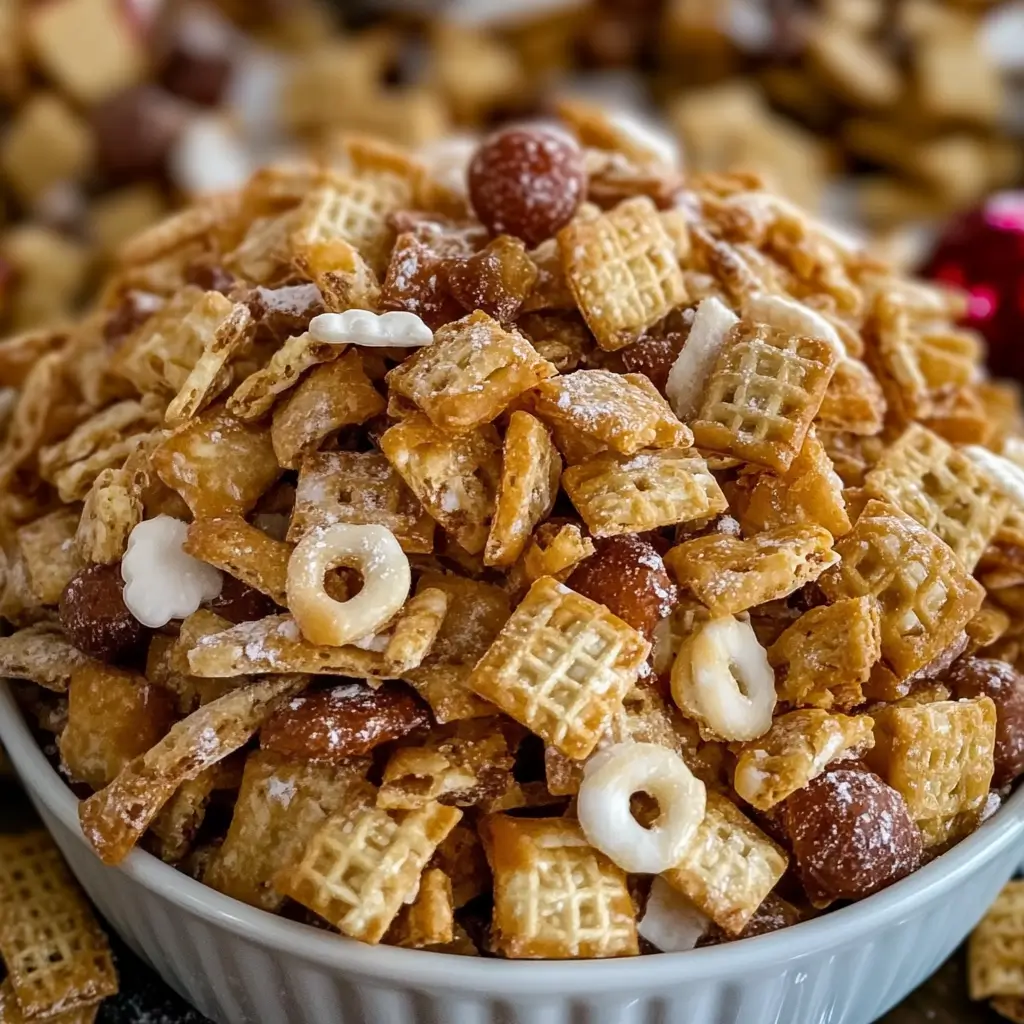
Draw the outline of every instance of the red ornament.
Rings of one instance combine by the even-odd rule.
[[[1024,381],[1024,190],[994,194],[981,206],[957,218],[944,231],[923,271],[926,277],[964,289],[968,296],[968,312],[965,324],[982,333],[989,346],[989,367],[994,375],[1015,377]]]

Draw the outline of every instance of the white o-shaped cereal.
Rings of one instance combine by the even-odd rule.
[[[679,863],[705,814],[706,793],[704,784],[692,774],[679,754],[659,744],[630,742],[615,745],[591,758],[586,765],[578,796],[578,820],[589,842],[626,872],[657,874]],[[633,816],[630,806],[632,794],[645,792],[657,801],[661,813],[652,828],[644,828]]]
[[[411,575],[408,559],[392,533],[380,525],[338,524],[311,532],[298,543],[289,560],[286,585],[288,605],[305,639],[317,645],[341,646],[369,636],[386,623],[402,608],[410,589]],[[345,602],[334,600],[325,590],[324,578],[329,569],[344,566],[358,570],[363,578],[362,590]]]
[[[717,738],[732,741],[749,741],[762,736],[771,726],[776,700],[774,673],[751,625],[730,616],[711,620],[700,626],[682,645],[672,669],[671,686],[673,699],[684,712]]]

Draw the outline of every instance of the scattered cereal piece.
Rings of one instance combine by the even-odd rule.
[[[70,778],[98,790],[109,784],[132,759],[143,754],[164,736],[175,720],[171,694],[133,672],[89,662],[73,671],[70,683],[67,724],[58,741],[62,762]]]
[[[914,423],[889,447],[865,479],[865,487],[870,496],[890,502],[912,517],[949,545],[968,571],[972,570],[1005,516],[1009,503],[998,481],[983,470],[979,471],[970,459],[923,426]]]
[[[968,981],[971,1000],[979,1000],[992,996],[1024,998],[1024,905],[1024,881],[1010,881],[1003,889],[996,901],[971,935],[968,946]]]
[[[893,506],[874,500],[868,502],[851,532],[836,542],[835,551],[841,561],[820,577],[819,584],[829,599],[871,596],[878,601],[881,615],[882,655],[900,679],[924,667],[953,641],[983,602],[984,590],[965,571],[951,549],[925,528]]]
[[[500,440],[493,425],[486,423],[472,431],[454,436],[435,427],[424,415],[414,415],[393,425],[380,437],[380,446],[385,456],[433,518],[472,555],[484,550],[496,503],[496,494],[500,478]]]
[[[9,678],[29,680],[46,689],[58,693],[66,692],[74,670],[89,662],[87,656],[60,631],[50,624],[40,624],[22,629],[0,639],[0,673]]]
[[[516,331],[508,331],[485,313],[478,311],[439,330],[431,346],[421,349],[388,374],[387,382],[393,394],[405,397],[422,409],[437,427],[456,434],[492,421],[519,395],[556,373],[555,368],[540,357],[527,339]]]
[[[338,522],[381,525],[393,533],[407,553],[430,553],[433,549],[434,522],[398,473],[381,453],[318,452],[306,456],[302,463],[288,535],[288,540],[296,542],[312,529],[323,528]]]
[[[874,745],[873,722],[868,716],[846,716],[815,709],[789,712],[775,719],[770,730],[756,741],[746,743],[739,751],[734,776],[735,791],[748,803],[759,810],[767,811],[797,791],[803,789],[831,763],[844,757],[860,756],[865,750]]]
[[[745,533],[756,533],[787,525],[818,524],[837,538],[847,534],[851,528],[842,481],[836,473],[831,459],[812,428],[808,433],[800,452],[785,473],[778,474],[768,471],[757,474],[744,506],[737,511]]]
[[[546,429],[536,418],[523,411],[514,411],[510,417],[503,448],[502,474],[498,489],[495,512],[484,551],[484,561],[486,565],[508,566],[514,563],[522,553],[534,528],[550,514],[558,493],[562,462]]]
[[[768,650],[769,661],[775,669],[778,693],[781,700],[794,705],[846,710],[864,703],[863,687],[868,681],[873,667],[881,657],[881,623],[879,607],[873,597],[865,596],[838,600],[833,604],[810,609],[783,632]]]
[[[53,840],[42,829],[21,835],[0,836],[0,951],[8,971],[7,983],[21,1013],[30,1019],[49,1019],[58,1013],[82,1009],[117,993],[118,981],[109,945],[83,893],[79,889]]]
[[[182,783],[194,778],[208,767],[219,762],[245,744],[281,701],[296,694],[306,686],[309,677],[282,675],[275,678],[249,684],[205,705],[177,724],[147,752],[127,763],[112,782],[79,805],[79,815],[84,835],[105,863],[119,864],[138,842],[152,821]]]
[[[204,872],[203,881],[215,889],[252,906],[272,911],[280,909],[286,897],[274,887],[277,874],[297,864],[308,842],[330,816],[342,808],[353,790],[359,786],[368,764],[357,758],[336,763],[284,757],[261,749],[250,754],[246,759],[238,798],[227,834]]]

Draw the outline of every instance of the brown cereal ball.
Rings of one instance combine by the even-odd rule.
[[[493,134],[480,145],[469,167],[468,180],[470,200],[477,217],[493,233],[514,235],[533,247],[552,236],[573,217],[586,192],[586,176],[582,151],[572,139],[559,132],[539,127],[512,127]]]
[[[949,686],[957,699],[969,699],[985,696],[991,697],[996,707],[997,721],[994,757],[995,769],[992,784],[996,787],[1007,785],[1024,772],[1024,678],[1008,663],[993,659],[966,657],[955,663],[944,680]]]
[[[813,900],[858,899],[871,895],[911,873],[920,865],[922,843],[919,831],[911,819],[902,795],[873,773],[859,768],[837,767],[824,772],[784,801],[783,822],[801,878]]]
[[[613,613],[650,639],[658,622],[669,614],[678,600],[678,591],[669,576],[661,556],[649,541],[635,534],[626,534],[597,541],[595,554],[581,562],[567,580],[567,585],[578,593],[604,605]]]
[[[148,634],[147,628],[130,613],[123,599],[123,583],[119,562],[107,565],[93,564],[79,571],[69,582],[62,593],[59,604],[59,620],[72,643],[84,653],[97,658],[110,661],[137,651]]]

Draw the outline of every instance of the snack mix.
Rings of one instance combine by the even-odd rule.
[[[921,233],[904,229],[971,206],[989,191],[1022,181],[1021,122],[1008,114],[1023,107],[1024,23],[1011,4],[933,0],[542,0],[508,3],[490,0],[50,0],[45,4],[3,0],[0,17],[0,332],[57,324],[76,312],[111,264],[121,243],[192,197],[240,186],[253,169],[285,153],[310,152],[330,162],[344,152],[346,133],[368,131],[397,143],[456,154],[497,122],[537,114],[553,96],[597,96],[642,125],[669,150],[681,144],[691,171],[758,171],[775,192],[870,231],[873,243],[905,261],[920,251]],[[625,187],[612,168],[592,178],[593,198],[606,203]],[[199,268],[195,284],[212,286]]]
[[[979,827],[1024,768],[1024,425],[1015,388],[985,378],[981,344],[958,324],[960,296],[899,275],[746,174],[681,174],[597,108],[571,102],[554,122],[522,122],[485,138],[457,174],[395,144],[349,133],[333,165],[271,164],[238,191],[211,196],[129,240],[95,307],[76,323],[0,341],[0,382],[18,389],[0,452],[3,576],[0,675],[17,679],[23,707],[79,796],[82,830],[103,862],[117,864],[138,845],[229,897],[367,942],[507,958],[620,957],[729,941],[797,923],[893,884]]]

